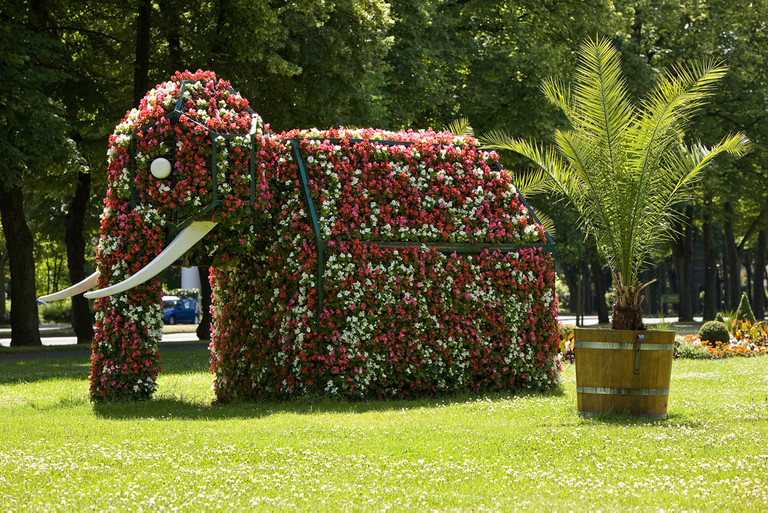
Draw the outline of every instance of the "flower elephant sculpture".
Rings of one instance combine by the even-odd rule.
[[[373,398],[433,395],[458,390],[487,391],[550,387],[559,381],[558,343],[551,240],[537,222],[492,153],[479,150],[473,138],[435,131],[315,130],[272,134],[240,95],[211,72],[180,73],[151,91],[117,127],[109,142],[108,188],[96,252],[98,271],[88,279],[46,299],[57,299],[93,289],[85,295],[96,300],[96,332],[92,345],[90,392],[93,401],[147,399],[155,393],[160,365],[158,346],[162,336],[160,272],[180,259],[185,264],[211,266],[212,306],[211,366],[217,400],[279,398],[310,394]]]

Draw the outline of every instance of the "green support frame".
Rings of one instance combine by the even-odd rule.
[[[316,285],[318,293],[318,305],[316,319],[318,330],[320,326],[320,316],[323,309],[325,255],[328,241],[324,240],[320,228],[316,209],[309,188],[308,176],[300,148],[300,141],[307,140],[329,141],[336,144],[342,139],[307,139],[293,138],[288,140],[291,144],[298,171],[297,175],[311,226],[315,235],[315,242],[318,254]],[[488,243],[484,244],[472,243],[393,241],[359,241],[363,244],[392,249],[414,247],[422,247],[433,248],[440,253],[447,254],[479,254],[487,250],[508,253],[527,248],[540,248],[548,252],[554,251],[554,241],[549,234],[545,233],[548,242],[539,244],[510,244]],[[409,142],[380,140],[376,140],[375,143],[390,146],[414,144]],[[518,193],[520,199],[528,212],[535,221],[540,224],[539,220],[523,196]],[[352,144],[368,141],[363,139],[347,139]]]

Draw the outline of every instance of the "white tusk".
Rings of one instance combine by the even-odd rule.
[[[123,281],[114,285],[87,293],[85,297],[93,299],[104,297],[128,290],[149,280],[170,266],[181,256],[212,230],[218,223],[210,221],[195,221],[179,233],[171,243],[147,265],[134,274]]]
[[[68,297],[71,297],[88,290],[98,285],[99,272],[97,271],[78,283],[58,292],[43,296],[39,298],[42,301],[54,301],[64,299]]]

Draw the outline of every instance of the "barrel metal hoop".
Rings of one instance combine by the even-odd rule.
[[[576,341],[574,345],[575,348],[592,349],[607,349],[630,350],[635,350],[635,343],[605,342],[581,341]],[[661,344],[641,343],[639,349],[643,350],[674,351],[674,344]]]
[[[669,394],[669,388],[659,389],[633,388],[616,388],[594,387],[577,386],[577,392],[585,394],[604,395],[638,396],[663,396]]]
[[[667,414],[639,414],[631,413],[632,417],[641,419],[652,420],[667,420]],[[607,412],[598,412],[578,411],[579,416],[586,418],[597,418],[603,416]]]

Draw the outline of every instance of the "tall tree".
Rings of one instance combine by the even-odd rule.
[[[691,275],[691,270],[693,251],[694,233],[693,218],[693,209],[691,205],[687,205],[684,210],[684,215],[681,219],[681,223],[676,229],[677,235],[672,244],[673,259],[677,281],[677,290],[679,297],[679,321],[689,321],[693,320],[693,305]]]
[[[459,28],[458,8],[454,3],[437,0],[392,0],[390,4],[394,23],[390,32],[393,39],[392,47],[387,56],[387,86],[384,92],[390,126],[394,128],[423,128],[429,126],[440,127],[459,116],[459,93],[466,84],[471,41],[461,35]]]
[[[377,123],[383,119],[382,94],[386,64],[385,60],[391,41],[388,34],[391,23],[388,4],[382,0],[340,0],[333,2],[303,0],[287,3],[254,2],[247,0],[221,0],[214,2],[191,3],[174,0],[162,0],[160,4],[156,25],[159,37],[150,72],[150,81],[161,81],[178,68],[214,70],[219,76],[228,80],[250,101],[252,106],[274,130],[343,124],[360,126]]]
[[[711,206],[711,201],[705,201],[702,229],[705,275],[703,321],[715,320],[719,305],[717,285],[718,278],[717,273],[717,263],[715,253],[713,231],[713,216]]]
[[[761,228],[758,233],[756,248],[756,254],[754,262],[753,288],[752,295],[752,307],[756,318],[760,320],[765,319],[765,298],[766,292],[765,288],[766,268],[768,264],[768,228]]]
[[[0,241],[0,323],[4,323],[7,322],[6,289],[6,263],[8,259],[8,251],[4,241]]]
[[[598,317],[598,323],[602,324],[606,324],[610,321],[609,317],[608,308],[605,298],[605,293],[606,291],[601,262],[595,250],[592,256],[589,263],[595,297],[595,307]]]
[[[737,307],[741,297],[741,262],[734,232],[734,212],[732,203],[729,201],[724,204],[724,211],[725,215],[723,221],[725,240],[724,265],[725,295],[727,308],[734,311]]]
[[[91,173],[80,170],[77,175],[77,183],[75,192],[66,215],[66,223],[65,240],[67,251],[67,264],[71,283],[78,283],[85,279],[86,275],[85,270],[86,264],[85,260],[86,246],[84,231],[91,180]],[[90,343],[93,337],[93,321],[88,302],[82,293],[72,297],[72,326],[77,338],[78,343]]]
[[[27,222],[24,206],[24,187],[49,174],[59,174],[70,160],[73,149],[66,136],[66,124],[60,115],[62,109],[52,98],[50,92],[55,84],[62,78],[58,68],[61,58],[59,43],[42,31],[45,15],[40,4],[32,6],[26,2],[9,8],[0,17],[0,58],[3,62],[3,87],[0,91],[0,149],[4,157],[0,162],[0,213],[8,249],[12,283],[12,305],[11,309],[12,345],[40,345],[35,288],[35,269],[33,253],[33,237]]]
[[[36,185],[34,201],[45,206],[30,205],[42,215],[35,215],[35,230],[47,231],[50,238],[66,245],[69,282],[77,282],[91,272],[87,269],[92,264],[93,250],[90,244],[98,230],[98,216],[101,211],[101,202],[90,202],[92,196],[102,197],[105,184],[105,150],[108,136],[117,122],[131,104],[132,92],[132,78],[135,73],[134,61],[131,57],[135,47],[129,43],[135,30],[135,8],[133,3],[108,2],[84,3],[66,1],[43,2],[49,9],[40,31],[59,43],[61,56],[57,64],[61,77],[50,90],[50,95],[66,107],[60,115],[66,120],[75,151],[67,166],[70,171],[62,180],[46,180],[42,186]],[[88,343],[92,337],[92,315],[87,301],[80,295],[72,298],[72,323],[79,343]]]

